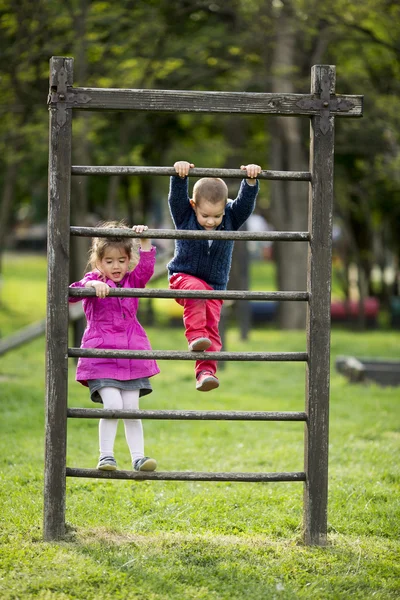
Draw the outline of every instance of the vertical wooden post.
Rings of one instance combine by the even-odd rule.
[[[311,181],[309,192],[309,230],[311,238],[308,255],[308,276],[307,287],[310,297],[307,313],[307,339],[308,361],[306,375],[306,407],[307,419],[305,427],[305,464],[306,480],[304,492],[304,540],[306,544],[325,545],[327,540],[328,455],[329,395],[330,361],[330,322],[333,190],[334,126],[334,118],[329,113],[330,94],[335,94],[335,66],[317,65],[311,68],[311,93],[320,95],[321,114],[311,118],[310,162]]]
[[[68,334],[68,293],[69,271],[70,214],[71,157],[72,121],[72,109],[67,107],[67,87],[73,84],[73,58],[51,57],[50,64],[49,117],[50,121],[48,197],[48,229],[47,248],[48,270],[46,338],[46,419],[45,442],[44,505],[44,540],[54,540],[62,538],[65,533],[66,450],[67,434]]]

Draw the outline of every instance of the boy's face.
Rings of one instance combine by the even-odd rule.
[[[202,199],[196,203],[192,199],[190,202],[196,216],[198,222],[205,230],[212,230],[217,228],[221,224],[225,211],[226,202],[223,200],[217,203],[211,203],[208,201]]]

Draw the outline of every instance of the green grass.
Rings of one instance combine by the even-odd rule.
[[[332,331],[332,347],[328,528],[328,547],[305,547],[301,540],[302,512],[302,483],[253,484],[182,482],[139,482],[68,479],[66,496],[68,535],[64,542],[48,543],[42,540],[44,425],[44,339],[38,339],[1,357],[2,418],[0,422],[0,597],[6,599],[121,599],[231,599],[364,598],[393,599],[400,596],[400,472],[399,463],[400,419],[399,389],[352,384],[334,371],[336,355],[353,353],[359,356],[398,357],[399,332],[358,333],[336,330]],[[158,460],[160,470],[249,471],[303,470],[303,428],[301,423],[261,423],[144,421],[146,451]],[[191,362],[160,361],[161,374],[153,379],[154,392],[142,401],[142,408],[225,410],[304,410],[304,364],[228,363],[220,373],[221,385],[219,391],[203,395],[195,391]],[[4,291],[19,287],[21,297],[4,294],[0,320],[0,330],[10,329],[9,314],[13,314],[13,328],[43,317],[45,284],[40,276],[38,289],[31,283],[29,258],[7,260]],[[241,342],[235,329],[228,331],[227,349],[250,351],[297,351],[305,349],[305,333],[257,329],[247,342]],[[72,419],[68,421],[68,466],[94,468],[97,458],[97,421]],[[158,328],[148,330],[154,349],[184,349],[183,330]],[[85,389],[74,381],[74,365],[71,359],[69,373],[69,406],[92,407]],[[120,422],[115,452],[120,468],[129,468],[129,457]],[[37,267],[45,272],[42,258]]]
[[[12,254],[6,254],[4,260],[4,270],[2,284],[0,288],[0,336],[5,337],[21,328],[44,318],[46,309],[46,262],[44,256],[38,255]]]

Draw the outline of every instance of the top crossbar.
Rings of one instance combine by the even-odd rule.
[[[193,113],[220,113],[288,115],[316,115],[325,107],[319,104],[318,96],[314,94],[228,92],[169,90],[129,89],[70,87],[67,80],[62,90],[52,91],[49,95],[48,101],[49,105],[65,101],[66,106],[74,109],[85,110],[124,110]],[[362,117],[363,96],[351,95],[335,95],[329,103],[329,111],[336,116]]]

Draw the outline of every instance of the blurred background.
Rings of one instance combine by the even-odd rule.
[[[47,98],[50,56],[74,57],[74,86],[88,87],[264,92],[309,93],[311,67],[316,64],[336,64],[336,93],[364,95],[364,118],[336,118],[332,323],[358,329],[400,329],[399,268],[400,235],[400,6],[397,0],[317,0],[135,0],[92,1],[88,0],[4,0],[0,6],[0,274],[0,336],[4,337],[45,317],[48,126]],[[200,167],[239,168],[242,163],[257,162],[265,169],[308,170],[309,119],[267,116],[205,115],[141,112],[74,112],[72,165],[170,165],[182,158]],[[72,177],[71,225],[94,226],[101,220],[125,218],[128,224],[144,223],[151,228],[172,228],[167,202],[168,178],[146,176]],[[306,286],[306,244],[236,243],[229,289],[278,290],[304,290]],[[307,231],[308,184],[304,182],[262,182],[256,210],[246,227],[251,230]],[[226,319],[236,321],[244,338],[251,327],[304,328],[305,318],[303,303],[240,303],[226,306]],[[180,307],[172,300],[141,301],[143,322],[161,327],[181,323]],[[87,262],[87,238],[71,238],[71,281],[81,278]],[[152,286],[167,287],[166,267],[174,241],[153,241],[158,247],[158,270]],[[236,196],[238,181],[228,181],[231,199]],[[77,319],[74,333],[78,337],[82,326]]]

